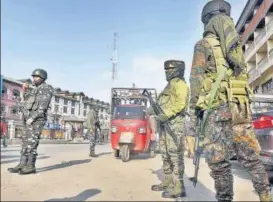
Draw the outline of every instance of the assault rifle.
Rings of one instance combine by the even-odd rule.
[[[196,186],[198,173],[199,167],[199,163],[200,157],[202,153],[203,147],[200,147],[199,143],[199,139],[200,137],[205,135],[205,127],[207,123],[208,118],[212,111],[212,104],[219,86],[220,86],[220,83],[223,79],[226,73],[227,69],[228,68],[220,68],[219,73],[217,77],[215,82],[212,85],[210,93],[211,93],[210,97],[209,102],[206,109],[206,113],[203,117],[203,112],[201,109],[197,110],[197,126],[198,126],[196,139],[195,146],[195,151],[194,160],[193,162],[195,166],[195,173],[194,177],[190,178],[191,181],[193,181],[193,185]]]
[[[153,99],[150,92],[149,93],[147,89],[144,89],[142,95],[148,98],[149,101],[156,115],[163,114],[164,114],[164,111],[162,109]],[[180,146],[176,136],[175,135],[171,129],[169,123],[167,122],[165,123],[162,124],[162,125],[165,129],[167,132],[168,133],[170,134],[173,139],[175,143],[178,147]]]
[[[200,116],[198,116],[197,119],[196,126],[196,130],[197,132],[195,138],[194,154],[193,163],[195,167],[194,175],[195,176],[189,179],[193,182],[193,186],[196,187],[198,175],[200,160],[201,155],[203,151],[203,147],[201,146],[200,145],[200,137],[202,134],[202,128],[201,123],[202,125],[202,120]]]
[[[29,116],[29,112],[25,107],[23,103],[22,104],[21,100],[19,96],[13,96],[13,100],[15,100],[16,104],[19,109],[19,111],[21,111],[25,119]]]

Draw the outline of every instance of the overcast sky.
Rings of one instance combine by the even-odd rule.
[[[166,84],[163,65],[165,59],[177,59],[186,61],[186,80],[188,81],[194,45],[202,36],[203,27],[200,18],[202,8],[208,0],[2,0],[1,34],[1,74],[18,79],[29,78],[32,71],[36,68],[42,68],[48,71],[49,76],[48,83],[65,90],[74,91],[82,91],[87,95],[94,98],[109,102],[111,86],[131,87],[133,82],[139,87],[154,87],[160,92]],[[111,72],[112,66],[111,61],[114,32],[118,32],[118,65],[117,80],[113,83],[111,79]],[[229,0],[232,7],[232,16],[236,22],[247,1],[243,0]]]

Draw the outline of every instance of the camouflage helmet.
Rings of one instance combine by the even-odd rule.
[[[168,81],[169,80],[173,78],[178,77],[182,79],[184,78],[185,65],[184,61],[178,60],[168,60],[164,62],[164,69],[166,70],[171,69],[165,73],[167,74],[166,75]]]
[[[41,69],[35,69],[32,73],[31,77],[32,76],[38,76],[45,80],[47,79],[47,72],[45,70]]]
[[[214,16],[216,14],[223,13],[229,16],[230,16],[231,9],[231,5],[227,2],[223,0],[213,0],[209,2],[204,6],[204,7],[202,11],[202,15],[201,19],[204,24],[207,24],[213,15]]]

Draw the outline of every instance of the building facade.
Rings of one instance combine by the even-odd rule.
[[[255,93],[264,94],[273,94],[273,0],[248,0],[248,1],[236,25],[236,29],[241,36],[243,48],[245,55],[245,59],[247,64],[247,68],[249,75],[249,83]]]
[[[76,93],[74,92],[64,91],[59,88],[55,88],[55,91],[50,104],[50,108],[48,111],[48,121],[46,125],[49,130],[52,125],[57,126],[62,130],[66,130],[65,121],[69,122],[74,128],[78,128],[78,123],[84,123],[87,117],[89,110],[93,107],[99,108],[99,117],[102,124],[102,128],[106,128],[109,126],[110,118],[110,104],[87,96],[82,92]],[[14,99],[15,96],[23,99],[23,91],[22,86],[25,81],[29,83],[32,81],[30,79],[24,80],[17,80],[3,76],[2,75],[3,81],[2,85],[1,104],[1,115],[10,126],[9,131],[14,131],[9,134],[9,138],[20,138],[22,134],[22,115],[19,110]],[[52,135],[44,135],[43,133],[42,138],[46,136],[48,137],[52,137]]]

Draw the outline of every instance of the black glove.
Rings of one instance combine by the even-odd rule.
[[[202,119],[204,112],[204,110],[198,107],[196,107],[195,111],[195,115],[198,116],[196,117]]]

